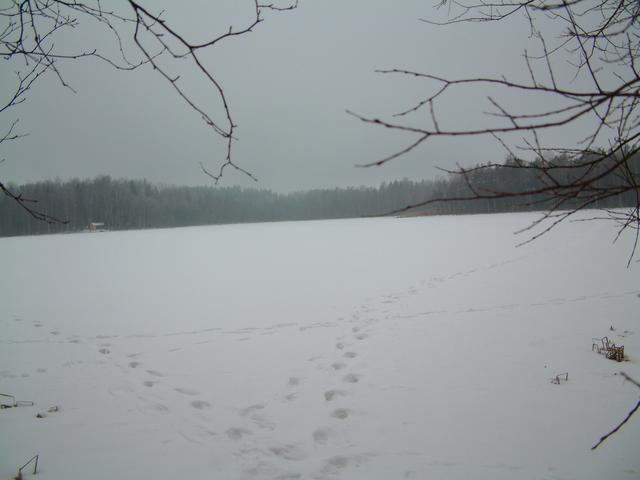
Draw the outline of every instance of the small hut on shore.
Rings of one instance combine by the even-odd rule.
[[[89,232],[94,232],[103,231],[105,228],[105,224],[102,222],[91,222],[88,227]]]

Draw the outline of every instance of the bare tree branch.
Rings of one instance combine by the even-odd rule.
[[[63,87],[75,91],[63,76],[64,63],[94,58],[118,70],[131,71],[150,64],[155,73],[169,83],[177,95],[211,130],[213,134],[225,139],[224,155],[211,154],[218,164],[216,173],[201,164],[202,171],[218,182],[227,168],[231,167],[255,180],[254,175],[234,163],[232,151],[237,126],[232,117],[228,99],[220,83],[210,67],[203,62],[198,52],[212,48],[229,39],[251,33],[263,19],[263,11],[283,12],[297,9],[298,0],[286,4],[261,3],[257,0],[246,0],[253,8],[253,14],[242,28],[235,29],[231,27],[225,32],[212,32],[204,41],[194,42],[187,40],[186,36],[165,19],[162,12],[157,13],[135,0],[127,0],[121,10],[104,8],[99,0],[12,0],[9,5],[0,8],[0,56],[6,63],[19,59],[24,67],[16,73],[17,83],[9,98],[0,105],[1,114],[25,101],[26,94],[45,73],[51,72]],[[207,108],[180,84],[180,76],[171,73],[164,59],[190,59],[190,68],[205,80],[222,105],[222,120],[214,119],[218,113]],[[102,48],[84,44],[76,44],[71,51],[57,46],[56,39],[65,31],[70,32],[77,26],[94,21],[106,34],[110,35],[117,51],[115,55]],[[23,135],[13,133],[16,122],[12,120],[9,133],[0,139],[0,143],[16,139]],[[3,193],[18,202],[33,216],[33,211],[25,207],[25,200],[3,187]],[[40,218],[49,221],[57,221],[52,218]],[[133,56],[131,50],[138,51]]]
[[[598,448],[603,442],[616,433],[623,427],[640,408],[640,399],[636,404],[622,421],[617,425],[609,432],[600,438],[598,442],[593,446],[591,448],[592,451]],[[640,389],[640,383],[637,382],[632,378],[623,372],[619,372],[625,379],[633,384]]]
[[[640,208],[640,111],[640,76],[635,63],[640,49],[640,2],[633,0],[444,0],[437,7],[449,7],[446,21],[420,20],[435,25],[501,21],[522,14],[532,36],[539,41],[539,52],[535,53],[525,50],[523,55],[528,81],[514,81],[502,76],[490,77],[446,78],[435,74],[401,69],[378,70],[383,75],[398,75],[422,79],[432,92],[412,106],[402,110],[390,119],[364,117],[352,112],[348,113],[366,124],[415,136],[415,140],[406,147],[379,160],[360,165],[367,167],[379,166],[412,152],[430,139],[491,136],[508,152],[510,158],[517,158],[516,151],[535,156],[535,160],[514,162],[504,165],[493,163],[470,169],[460,168],[446,173],[460,177],[467,194],[425,199],[394,212],[399,213],[441,202],[461,202],[507,198],[521,198],[529,205],[534,204],[548,208],[543,216],[523,231],[546,225],[540,232],[532,234],[529,240],[536,239],[582,209],[596,207],[607,199],[617,197],[634,198],[619,224],[623,231],[640,227],[637,213]],[[448,127],[437,117],[437,105],[467,92],[488,92],[485,98],[492,108],[485,113],[487,120],[471,128]],[[497,168],[517,169],[534,173],[538,183],[520,189],[498,188],[489,191],[477,182]],[[584,125],[592,125],[577,145],[545,145],[541,134],[546,131],[558,131],[579,121]],[[531,97],[540,105],[552,105],[537,111],[504,103],[501,98],[514,94]],[[557,62],[563,62],[575,70],[574,78],[581,77],[580,88],[572,81],[566,81],[553,69]],[[429,109],[430,125],[407,123],[412,115],[425,108]],[[557,37],[546,33],[550,24],[556,27]],[[510,144],[515,135],[523,136],[522,141]],[[631,256],[636,252],[636,240]],[[569,176],[569,171],[580,172]]]

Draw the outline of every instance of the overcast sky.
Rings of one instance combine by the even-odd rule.
[[[530,48],[526,23],[519,18],[497,24],[468,24],[438,27],[419,21],[420,17],[444,21],[446,12],[435,9],[431,0],[301,0],[298,10],[281,13],[267,13],[253,33],[221,42],[202,56],[224,88],[236,123],[238,140],[234,145],[234,161],[260,179],[256,185],[239,173],[228,170],[220,185],[250,185],[284,192],[303,189],[379,183],[402,178],[424,179],[439,175],[435,167],[503,160],[505,152],[490,138],[433,140],[385,167],[364,169],[354,165],[377,160],[409,144],[414,138],[363,124],[345,113],[346,109],[370,116],[387,116],[405,109],[434,92],[434,85],[422,80],[374,73],[375,69],[402,68],[452,77],[505,74],[522,79],[525,72],[521,51]],[[197,115],[184,105],[162,78],[147,67],[134,72],[118,72],[99,62],[87,60],[59,65],[77,94],[66,89],[51,75],[36,84],[23,105],[0,118],[7,126],[15,116],[20,118],[20,130],[30,136],[1,146],[0,179],[19,182],[52,178],[83,178],[105,173],[114,177],[145,178],[158,183],[196,185],[212,183],[199,169],[199,161],[214,170],[225,153],[224,144],[207,129]],[[204,39],[233,25],[237,30],[251,21],[251,1],[241,0],[209,2],[173,2],[147,2],[155,11],[166,5],[165,19],[194,39]],[[464,97],[449,98],[438,107],[442,123],[455,128],[483,121],[479,114],[488,107],[484,92],[474,92]],[[96,24],[83,25],[58,42],[111,49]],[[188,68],[184,68],[182,85],[209,104],[216,119],[224,119],[213,92],[203,87]],[[7,88],[15,81],[6,64],[0,78]],[[409,119],[415,125],[427,125],[428,111]],[[518,105],[526,100],[512,99]]]

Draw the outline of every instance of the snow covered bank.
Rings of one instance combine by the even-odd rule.
[[[533,213],[490,216],[352,220],[204,227],[182,229],[0,239],[0,392],[35,402],[35,406],[0,410],[0,479],[11,478],[24,461],[39,452],[42,479],[185,478],[257,479],[534,478],[636,478],[640,473],[640,419],[636,418],[595,452],[588,450],[599,437],[620,421],[637,400],[640,392],[616,374],[621,370],[639,378],[640,263],[625,269],[631,238],[610,246],[615,233],[610,224],[574,222],[527,246],[516,248],[513,232],[535,219]],[[606,335],[623,344],[630,361],[618,365],[591,351],[591,338]],[[551,377],[568,371],[570,380],[554,386]],[[55,405],[61,408],[39,420],[35,415]]]

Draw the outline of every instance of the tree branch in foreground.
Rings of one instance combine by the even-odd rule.
[[[40,210],[31,207],[30,205],[38,203],[38,200],[25,198],[21,194],[17,194],[13,192],[0,181],[0,190],[8,197],[13,200],[34,219],[51,224],[69,224],[68,220],[61,219],[47,214]]]
[[[533,42],[538,44],[536,52],[523,51],[523,72],[529,79],[514,81],[504,76],[453,78],[404,69],[378,70],[382,75],[397,75],[423,80],[428,93],[412,106],[403,109],[388,119],[369,117],[347,112],[364,123],[394,132],[402,132],[415,137],[407,146],[380,159],[358,166],[363,167],[383,166],[428,143],[430,139],[491,136],[507,151],[508,162],[500,167],[519,170],[533,174],[538,181],[523,188],[514,189],[507,185],[486,187],[486,175],[496,168],[497,163],[446,171],[449,175],[458,176],[466,187],[465,191],[452,196],[426,199],[395,212],[404,212],[438,202],[479,201],[506,198],[521,198],[524,205],[536,204],[547,209],[542,218],[522,231],[543,227],[541,232],[533,234],[529,241],[538,238],[580,210],[600,207],[606,199],[625,198],[625,211],[614,214],[621,227],[618,236],[627,229],[635,229],[636,237],[629,262],[634,255],[638,244],[640,200],[640,74],[636,64],[640,49],[640,3],[635,0],[499,0],[493,2],[480,2],[473,0],[443,0],[439,6],[449,6],[449,19],[443,22],[424,21],[436,25],[513,20],[520,14]],[[450,126],[437,114],[466,93],[484,94],[488,109],[484,120],[469,128]],[[575,145],[546,145],[540,140],[545,132],[560,132],[579,123],[584,132],[582,140]],[[556,70],[559,63],[564,63],[574,79],[566,80]],[[530,99],[530,102],[509,103],[506,98]],[[537,105],[537,109],[522,107],[523,104]],[[575,175],[566,175],[569,170],[575,171]]]
[[[613,429],[608,433],[602,437],[600,439],[591,449],[592,451],[596,449],[606,440],[620,430],[621,427],[626,424],[637,411],[640,407],[640,399],[635,406],[619,424]],[[640,389],[640,384],[623,372],[619,373],[628,381],[632,383]]]
[[[236,127],[226,95],[212,68],[203,62],[198,52],[213,48],[225,40],[250,33],[263,20],[263,11],[283,12],[297,9],[298,1],[281,6],[274,3],[261,3],[257,0],[246,0],[252,7],[252,13],[246,24],[239,28],[230,27],[227,31],[209,33],[207,38],[196,41],[187,40],[186,32],[180,31],[164,18],[162,11],[158,13],[134,0],[126,0],[122,8],[105,7],[100,0],[73,1],[55,0],[13,0],[0,8],[0,59],[18,68],[16,86],[7,100],[0,102],[0,113],[6,113],[25,101],[27,93],[44,74],[51,72],[58,80],[61,86],[75,92],[73,88],[65,79],[62,68],[65,63],[93,59],[106,63],[116,70],[132,71],[147,65],[152,66],[155,73],[167,81],[182,101],[217,135],[225,139],[225,152],[220,159],[217,170],[211,171],[201,164],[202,170],[216,182],[220,180],[225,170],[230,167],[254,179],[252,174],[235,163],[232,154],[232,145]],[[181,81],[180,76],[171,71],[167,63],[173,60],[190,60],[189,67],[206,82],[221,103],[221,112],[205,107]],[[78,42],[69,47],[60,46],[63,32],[70,33],[85,23],[95,25],[96,30],[110,35],[113,43],[111,49],[98,39],[96,45]],[[58,220],[30,208],[26,203],[31,201],[11,193],[9,189],[2,188],[3,193],[17,202],[34,217],[46,221]],[[16,121],[10,121],[9,133],[0,138],[0,143],[24,136],[13,132]],[[192,15],[202,14],[197,9]],[[185,71],[182,65],[178,71]],[[132,49],[138,53],[132,55]]]

